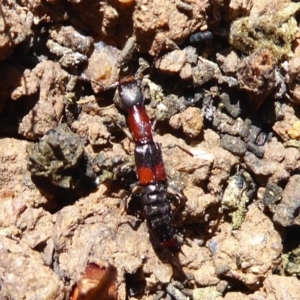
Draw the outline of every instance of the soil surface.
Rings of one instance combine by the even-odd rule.
[[[300,299],[300,78],[300,30],[298,25],[300,4],[285,0],[229,0],[105,0],[48,0],[5,0],[0,3],[0,290],[0,299],[51,299],[94,300],[98,299],[235,300],[277,300]],[[176,256],[159,244],[148,227],[141,204],[133,156],[135,147],[127,128],[127,113],[122,107],[116,83],[125,76],[135,76],[144,96],[147,112],[154,125],[154,139],[161,148],[168,179],[168,193],[173,215],[173,225],[182,250]],[[178,194],[186,198],[184,205],[180,205]]]

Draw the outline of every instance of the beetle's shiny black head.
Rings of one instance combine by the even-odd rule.
[[[134,106],[139,105],[143,105],[144,99],[143,100],[143,95],[139,84],[135,81],[132,82],[120,84],[118,88],[121,100],[121,105],[126,109],[128,109]]]

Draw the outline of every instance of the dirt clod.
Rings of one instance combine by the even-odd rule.
[[[0,2],[0,299],[97,299],[129,300],[190,299],[245,300],[298,299],[300,270],[299,205],[300,158],[299,55],[300,32],[298,23],[300,4],[289,0],[212,0],[152,0],[68,1],[13,0]],[[136,166],[134,156],[137,141],[131,140],[127,124],[128,114],[138,116],[136,130],[143,128],[144,116],[124,108],[119,93],[125,82],[139,85],[147,113],[153,125],[153,138],[142,136],[141,144],[157,143],[162,153],[162,162],[151,167],[157,174],[166,171],[167,183],[160,204],[172,211],[170,224],[163,231],[167,236],[171,227],[181,252],[175,254],[159,243],[148,226],[142,205],[137,170],[146,177],[149,164],[155,164],[157,159],[145,154]],[[158,184],[154,175],[150,184]],[[151,213],[156,216],[156,203]],[[152,199],[152,192],[146,198]]]

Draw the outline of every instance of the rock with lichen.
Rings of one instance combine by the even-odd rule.
[[[233,22],[230,32],[230,43],[236,48],[246,53],[252,53],[259,49],[267,49],[271,51],[276,59],[286,58],[292,54],[291,44],[295,37],[298,30],[297,22],[295,18],[295,14],[300,8],[300,3],[289,3],[286,7],[272,14],[263,14],[259,16],[255,15],[241,18]]]
[[[34,178],[47,178],[53,185],[65,188],[74,188],[81,176],[80,173],[83,169],[84,165],[84,151],[83,146],[78,136],[71,132],[71,130],[64,124],[60,124],[55,130],[51,130],[36,144],[29,144],[27,148],[28,156],[28,168]]]

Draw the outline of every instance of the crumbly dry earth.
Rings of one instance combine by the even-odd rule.
[[[87,299],[72,295],[76,284],[81,281],[80,292],[91,285],[94,279],[82,280],[86,267],[95,264],[104,269],[110,264],[117,269],[117,277],[107,283],[100,279],[99,286],[116,286],[117,294],[108,299],[128,299],[259,300],[300,299],[299,215],[300,171],[300,131],[299,32],[297,14],[300,4],[289,1],[253,0],[212,1],[202,0],[110,0],[46,1],[40,0],[18,1],[10,0],[0,2],[0,291],[0,299],[52,299]],[[133,159],[134,144],[119,128],[126,129],[125,112],[118,107],[118,98],[109,87],[125,72],[139,75],[150,118],[158,121],[154,139],[161,147],[168,178],[173,211],[180,207],[174,217],[174,225],[178,230],[181,252],[176,256],[161,248],[152,237],[139,207],[139,195],[133,195],[126,213],[124,197],[136,182]],[[186,203],[181,208],[176,197],[178,192],[186,196]],[[88,299],[107,299],[100,293]],[[198,32],[196,44],[188,38]]]

